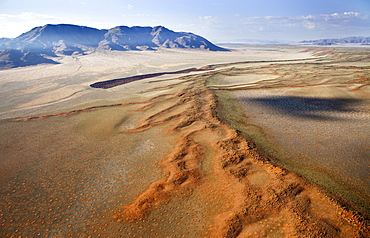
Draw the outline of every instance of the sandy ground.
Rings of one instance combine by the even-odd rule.
[[[292,67],[306,76],[313,69],[302,70],[311,63],[334,63],[340,53],[297,48],[268,48],[260,47],[220,53],[188,51],[99,53],[95,55],[61,59],[63,64],[1,71],[2,102],[0,128],[0,157],[3,168],[0,178],[2,189],[0,193],[0,233],[2,237],[21,236],[38,237],[252,237],[355,237],[370,236],[368,222],[347,203],[299,175],[279,165],[265,148],[269,143],[258,143],[268,136],[260,129],[255,141],[250,141],[251,128],[238,125],[250,124],[248,111],[244,112],[228,93],[275,86],[284,90],[289,87],[306,87],[311,85],[291,80],[295,73],[286,69]],[[109,89],[92,89],[87,86],[97,81],[140,74],[216,65],[214,70],[190,75],[163,76],[134,82]],[[350,84],[345,77],[320,78],[312,83],[344,85],[359,98],[368,98],[367,68],[356,68],[356,78]],[[295,96],[306,95],[298,90],[292,92]],[[257,60],[277,62],[244,63]],[[292,62],[279,62],[280,60],[303,59]],[[262,128],[254,123],[254,128]]]
[[[95,82],[150,73],[155,73],[169,71],[175,71],[195,67],[200,67],[213,64],[251,60],[292,59],[310,57],[309,53],[298,50],[273,52],[260,52],[257,48],[233,52],[220,52],[173,50],[138,52],[97,52],[91,55],[60,58],[61,65],[44,65],[20,68],[0,71],[0,86],[1,90],[0,101],[0,118],[21,117],[27,115],[45,114],[65,111],[65,108],[83,108],[88,106],[92,103],[110,102],[125,99],[131,97],[136,97],[135,93],[139,90],[136,83],[108,90],[97,90],[88,86]]]

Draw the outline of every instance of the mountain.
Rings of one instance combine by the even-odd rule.
[[[39,55],[32,52],[27,52],[25,53],[19,50],[12,49],[8,49],[3,51],[0,53],[0,69],[7,69],[11,68],[28,66],[46,63],[51,64],[58,64],[58,63],[52,60]]]
[[[108,30],[100,30],[88,27],[64,24],[54,25],[49,24],[42,27],[36,27],[12,40],[4,44],[9,49],[17,49],[23,52],[33,52],[39,54],[43,54],[51,56],[55,56],[58,54],[70,55],[76,52],[83,53],[87,47],[95,47],[104,39],[104,35]]]
[[[27,65],[33,65],[50,62],[57,63],[45,57],[54,57],[63,55],[82,54],[88,54],[98,50],[116,50],[120,51],[137,50],[156,50],[160,48],[172,48],[201,49],[213,51],[228,51],[228,50],[215,45],[201,36],[196,35],[192,33],[180,32],[175,32],[162,26],[150,27],[141,27],[137,26],[133,27],[122,26],[118,26],[108,30],[104,29],[103,30],[83,26],[64,24],[55,25],[49,24],[41,27],[36,27],[25,33],[13,39],[3,38],[0,39],[0,69],[10,67],[20,67],[24,66],[24,59],[27,59]]]
[[[5,46],[4,44],[10,41],[12,39],[10,38],[0,38],[0,46],[4,45]],[[1,51],[3,49],[1,48],[0,48]]]
[[[150,27],[141,27],[137,26],[133,27],[119,26],[109,30],[105,35],[105,39],[99,44],[99,48],[115,50],[152,50],[158,48],[177,48],[200,49],[206,49],[212,51],[226,51],[226,49],[216,46],[204,38],[193,33],[175,32],[162,26]]]
[[[303,44],[320,45],[332,45],[349,44],[353,44],[370,45],[370,37],[345,37],[347,38],[331,39],[323,39],[317,40],[303,41],[299,42]]]

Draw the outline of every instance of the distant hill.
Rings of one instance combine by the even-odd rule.
[[[88,54],[98,49],[103,50],[116,50],[120,51],[137,50],[156,50],[160,48],[171,48],[200,49],[214,51],[228,51],[228,50],[215,45],[204,38],[193,33],[175,32],[162,26],[150,27],[141,27],[137,26],[133,27],[122,26],[118,26],[108,30],[101,30],[83,26],[64,24],[53,25],[49,24],[41,27],[36,27],[29,31],[13,39],[4,38],[0,38],[0,69],[25,66],[22,57],[27,57],[27,65],[33,65],[50,62],[55,62],[46,58],[48,56],[53,57],[62,55],[83,54]]]
[[[370,45],[370,37],[345,37],[347,38],[331,39],[323,39],[317,40],[301,41],[300,43],[304,44],[319,45],[334,45],[349,44],[353,44]]]
[[[5,50],[0,53],[0,69],[7,69],[11,68],[28,66],[46,63],[51,64],[58,64],[58,63],[52,60],[39,55],[32,52],[23,52],[19,50],[9,49]]]
[[[11,40],[11,38],[0,38],[0,46],[3,45]],[[1,48],[0,48],[1,51],[3,49]],[[3,47],[5,47],[4,45]]]
[[[107,30],[98,30],[98,29],[81,26],[62,24],[58,25],[47,25],[40,27],[36,27],[4,44],[9,49],[15,49],[20,50],[23,52],[32,52],[38,54],[43,54],[51,56],[56,56],[56,54],[72,55],[74,52],[83,53],[87,47],[97,47],[100,41],[102,41]]]
[[[176,48],[199,49],[203,49],[213,51],[226,51],[226,49],[216,46],[204,38],[193,33],[175,32],[162,26],[150,27],[141,27],[137,26],[135,27],[119,26],[109,30],[104,36],[104,40],[99,43],[99,48],[115,50],[153,50],[159,48]]]

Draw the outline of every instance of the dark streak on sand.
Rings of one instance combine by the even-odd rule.
[[[124,84],[139,80],[160,76],[168,74],[178,74],[194,72],[199,71],[203,71],[212,70],[212,68],[204,67],[202,68],[191,68],[178,71],[170,72],[151,73],[151,74],[138,75],[124,78],[114,79],[105,81],[97,82],[93,84],[90,85],[91,87],[96,88],[101,88],[106,89],[118,86]]]

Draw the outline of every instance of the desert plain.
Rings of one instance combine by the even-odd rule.
[[[58,64],[33,66],[0,71],[0,158],[2,169],[0,176],[0,237],[369,237],[370,195],[370,76],[370,49],[365,47],[357,48],[341,48],[277,45],[227,45],[232,51],[224,52],[172,49],[153,51],[100,51],[87,55],[60,56]],[[116,79],[163,72],[168,73],[106,88],[93,88],[91,84]],[[182,71],[194,68],[199,70]]]

